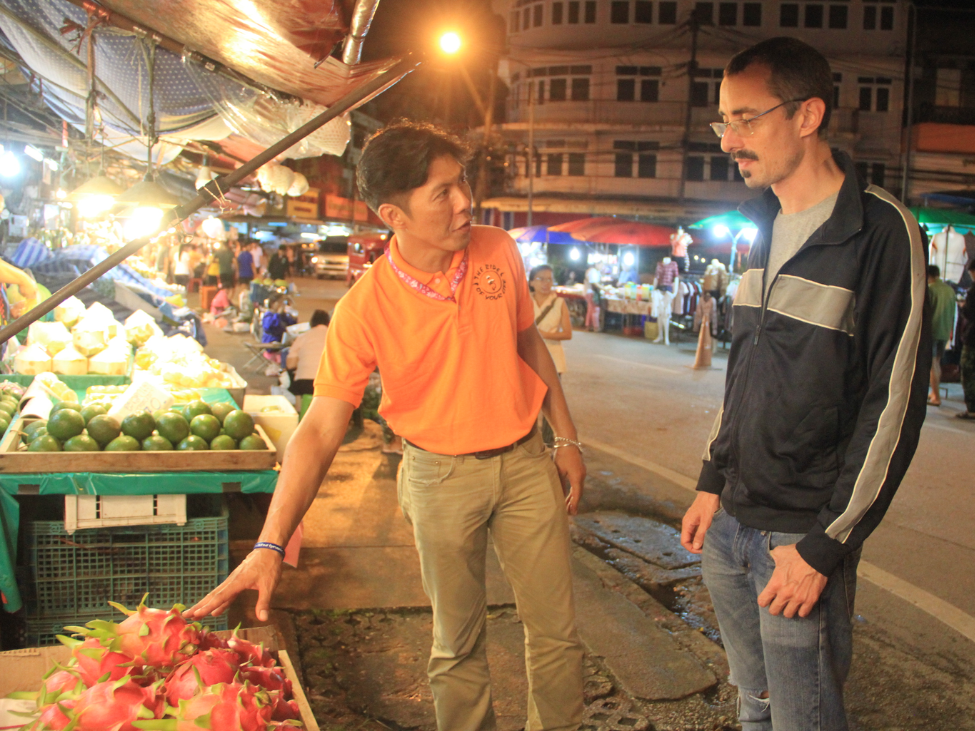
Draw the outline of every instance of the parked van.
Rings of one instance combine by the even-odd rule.
[[[389,234],[357,234],[348,237],[348,270],[346,278],[347,285],[351,287],[383,254],[389,238]]]

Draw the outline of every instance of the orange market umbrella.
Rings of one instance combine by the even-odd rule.
[[[550,231],[569,233],[578,233],[585,229],[597,227],[620,222],[620,219],[613,217],[597,217],[595,218],[584,218],[549,227]]]
[[[574,238],[595,243],[652,247],[671,247],[671,235],[677,233],[675,229],[664,226],[628,221],[616,221],[610,224],[586,228],[573,233]]]

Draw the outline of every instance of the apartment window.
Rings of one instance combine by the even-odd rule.
[[[846,29],[848,26],[848,6],[844,5],[829,5],[829,21],[828,25],[830,29]]]
[[[590,81],[588,77],[576,77],[571,79],[571,101],[588,101],[590,97],[589,95],[590,89]]]
[[[891,79],[882,77],[858,77],[859,89],[859,107],[860,111],[888,112],[890,104]]]
[[[611,11],[610,15],[611,23],[616,24],[629,24],[629,1],[627,0],[622,1],[614,0],[611,4]]]
[[[595,0],[590,0],[585,3],[584,22],[587,24],[596,24],[596,13],[597,5]]]
[[[551,176],[561,176],[563,167],[563,153],[549,153],[547,156],[546,175]]]
[[[743,25],[747,27],[760,27],[762,23],[761,3],[753,2],[743,4]]]
[[[617,79],[617,101],[635,101],[636,97],[636,79],[634,78]]]
[[[640,153],[638,157],[638,166],[637,174],[639,178],[656,178],[656,166],[657,158],[655,154],[649,153]]]
[[[640,100],[643,102],[657,102],[659,99],[659,79],[641,79],[640,91]]]
[[[558,101],[566,101],[567,97],[567,78],[552,78],[549,83],[549,100],[553,102]]]
[[[689,181],[704,181],[705,158],[702,156],[688,156],[687,159],[685,179]]]
[[[628,178],[633,177],[633,154],[630,152],[615,152],[614,176]]]
[[[653,2],[646,0],[636,0],[634,14],[634,22],[638,24],[651,24],[653,21]]]
[[[710,180],[715,181],[727,181],[730,167],[730,157],[726,156],[712,156],[710,159]]]
[[[894,22],[894,7],[891,7],[897,0],[864,0],[864,5],[863,26],[864,30],[875,30],[879,28],[881,30],[893,30]]]
[[[540,80],[537,85],[536,104],[544,104],[545,98],[545,80]]]
[[[792,3],[784,3],[780,5],[780,27],[785,28],[799,28],[799,5]]]
[[[874,185],[883,186],[885,183],[885,163],[872,163],[870,179]]]
[[[731,2],[723,2],[719,4],[718,20],[720,26],[733,26],[737,25],[738,6],[737,3]]]
[[[961,107],[962,69],[951,68],[936,68],[936,81],[935,106],[950,107]]]
[[[552,25],[559,25],[563,23],[563,16],[564,6],[563,2],[555,2],[552,6]]]
[[[840,106],[840,101],[842,74],[833,72],[833,79],[834,83],[833,92],[833,109],[838,109]]]
[[[585,176],[585,153],[568,153],[568,176]]]
[[[533,6],[533,27],[540,27],[543,22],[543,16],[544,4],[537,4]]]
[[[713,25],[714,9],[714,2],[697,2],[695,5],[695,15],[698,22],[703,25]]]
[[[695,107],[705,107],[719,103],[720,84],[723,74],[723,69],[696,69],[695,74],[695,80],[692,85],[691,92],[691,105]]]
[[[658,2],[658,23],[661,25],[675,25],[677,22],[677,2]]]
[[[823,6],[818,4],[806,4],[804,10],[804,28],[823,28]]]
[[[580,21],[580,7],[581,3],[577,0],[571,0],[568,3],[568,24],[578,24]]]
[[[531,9],[526,7],[522,12],[522,29],[525,30],[529,29],[530,25],[531,13]]]

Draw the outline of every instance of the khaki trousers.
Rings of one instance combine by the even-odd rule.
[[[514,592],[519,615],[524,625],[529,693],[526,731],[578,729],[583,712],[582,647],[575,626],[567,517],[559,475],[538,433],[531,440],[507,453],[486,460],[431,454],[406,443],[398,486],[400,504],[413,529],[420,560],[424,589],[433,606],[433,644],[428,670],[439,731],[490,731],[496,727],[486,652],[486,604],[485,563],[489,532],[502,568]]]

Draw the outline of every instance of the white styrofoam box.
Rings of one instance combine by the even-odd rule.
[[[293,405],[284,396],[274,395],[258,395],[246,394],[244,398],[243,410],[251,414],[254,418],[255,422],[261,426],[274,444],[277,451],[279,461],[283,461],[284,451],[298,424],[298,414]],[[278,411],[263,413],[262,409],[271,406],[277,407]]]
[[[165,524],[172,523],[183,526],[186,522],[186,496],[182,494],[171,495],[162,494],[158,495],[105,496],[95,495],[65,495],[65,529],[69,534],[81,529],[117,526]]]

